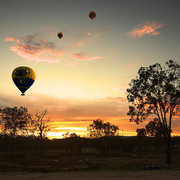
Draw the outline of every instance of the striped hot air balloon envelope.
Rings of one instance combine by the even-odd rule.
[[[14,83],[17,87],[22,93],[21,96],[25,95],[24,93],[31,87],[35,80],[36,76],[34,70],[28,67],[22,66],[20,67],[18,67],[13,70],[12,74],[12,78]]]

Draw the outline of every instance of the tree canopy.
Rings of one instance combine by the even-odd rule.
[[[20,108],[16,107],[12,108],[8,107],[2,108],[0,110],[1,125],[2,123],[3,127],[2,131],[6,134],[13,136],[20,135],[27,133],[28,129],[28,124],[30,124],[32,119],[32,115],[28,113],[28,109],[24,107],[21,106]]]
[[[87,128],[90,134],[90,137],[93,138],[97,138],[105,136],[114,136],[117,132],[119,130],[118,126],[112,125],[111,123],[107,122],[103,122],[102,120],[99,119],[95,120],[94,119],[93,124],[90,124],[88,128]]]
[[[149,122],[145,127],[145,128],[138,129],[136,130],[137,134],[137,136],[143,136],[156,137],[160,138],[163,137],[163,131],[161,127],[161,123],[159,122],[158,118],[154,118],[154,120]]]
[[[173,60],[166,61],[166,66],[162,67],[159,63],[157,63],[148,67],[141,67],[138,72],[138,76],[129,83],[130,88],[127,89],[127,98],[130,104],[129,108],[128,115],[131,116],[130,121],[132,122],[136,122],[137,124],[146,120],[148,116],[153,114],[156,115],[162,129],[165,141],[168,157],[170,153],[170,140],[171,132],[172,116],[180,114],[180,65]],[[169,160],[167,162],[171,161],[169,156]]]
[[[149,122],[146,126],[146,132],[148,136],[153,137],[162,137],[163,135],[163,129],[162,131],[161,125],[158,119],[156,118],[154,118],[154,120]]]
[[[172,115],[179,114],[180,102],[180,66],[176,61],[171,60],[166,63],[167,68],[162,68],[160,64],[157,63],[148,67],[141,67],[138,72],[138,76],[129,83],[130,87],[127,90],[127,94],[128,92],[127,98],[130,103],[128,115],[132,116],[131,117],[130,121],[134,121],[137,123],[143,122],[149,115],[154,114],[165,123],[167,112],[171,121]]]
[[[141,128],[136,130],[137,134],[137,136],[141,137],[145,137],[147,133],[146,134],[146,129],[145,128]]]

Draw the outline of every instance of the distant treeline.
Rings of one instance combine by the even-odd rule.
[[[57,153],[65,152],[66,153],[70,152],[77,153],[111,153],[115,152],[120,153],[149,153],[164,152],[164,148],[162,139],[153,137],[132,137],[116,136],[110,137],[92,138],[74,137],[59,139],[53,139],[51,140],[47,138],[42,139],[38,137],[24,136],[20,136],[14,137],[6,135],[0,135],[0,150],[1,154],[15,153],[19,152],[42,153],[42,152]],[[180,149],[180,137],[172,137],[172,151],[176,151],[176,150]]]

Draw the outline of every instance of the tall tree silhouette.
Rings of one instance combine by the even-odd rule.
[[[161,67],[161,65],[157,63],[148,67],[141,67],[138,72],[138,76],[129,83],[130,88],[127,89],[127,98],[130,104],[128,113],[127,114],[131,116],[130,121],[136,122],[137,124],[146,120],[149,115],[155,114],[157,117],[162,129],[165,144],[166,152],[166,163],[172,163],[171,156],[171,151],[170,147],[172,119],[174,115],[179,115],[180,111],[180,65],[173,60],[169,60],[164,68]]]
[[[3,126],[3,132],[6,134],[13,136],[19,135],[23,135],[28,132],[28,125],[31,121],[32,115],[28,113],[28,109],[24,107],[21,106],[20,108],[16,107],[12,108],[8,107],[2,108],[0,110],[0,117],[1,123]]]

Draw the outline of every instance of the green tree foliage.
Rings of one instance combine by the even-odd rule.
[[[32,115],[28,113],[28,109],[24,107],[21,106],[20,108],[16,107],[12,108],[8,107],[2,108],[0,110],[0,118],[2,126],[2,131],[3,133],[14,137],[14,136],[19,135],[24,135],[28,133],[28,126],[31,122],[32,118]]]
[[[91,123],[88,128],[87,128],[89,132],[91,138],[97,138],[107,136],[112,136],[116,135],[119,129],[118,126],[112,125],[111,123],[107,122],[103,122],[102,120],[98,119],[96,120],[94,120],[92,125]]]
[[[157,117],[162,129],[166,148],[167,163],[171,163],[170,143],[172,118],[175,114],[179,116],[180,110],[180,66],[176,61],[170,60],[166,63],[166,67],[162,68],[160,64],[157,63],[148,67],[141,67],[138,72],[138,76],[129,83],[130,88],[127,89],[127,98],[130,104],[129,108],[128,115],[131,116],[130,121],[138,123],[145,121],[149,115],[155,114]]]
[[[44,119],[46,114],[47,114],[47,110],[44,110],[44,111],[40,113],[36,113],[36,114],[33,118],[33,130],[36,135],[36,133],[40,135],[38,136],[42,139],[45,137],[47,132],[50,131],[48,124],[48,122],[51,120],[47,119]]]

